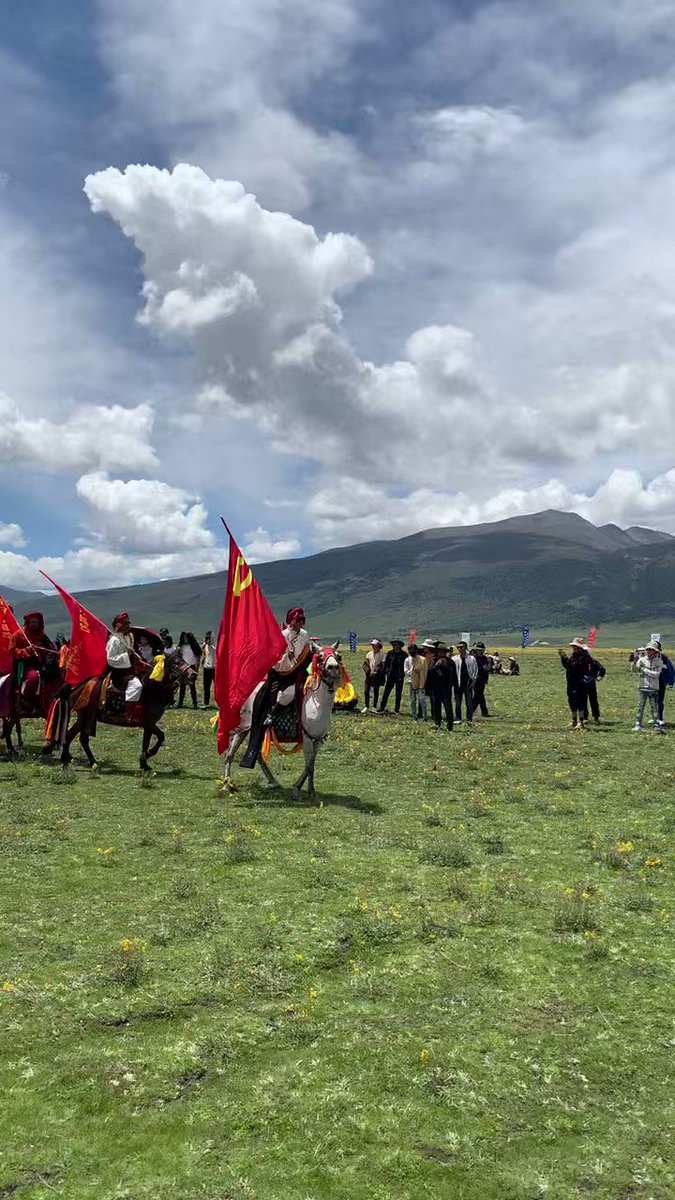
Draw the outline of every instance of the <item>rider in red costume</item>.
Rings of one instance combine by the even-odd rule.
[[[14,661],[13,671],[15,688],[27,703],[34,703],[40,695],[42,707],[47,709],[51,700],[42,685],[54,681],[58,676],[58,655],[55,645],[45,633],[43,613],[39,612],[31,612],[24,615],[24,628],[13,635],[10,649],[10,653]]]

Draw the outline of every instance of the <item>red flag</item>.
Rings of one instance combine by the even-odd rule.
[[[590,650],[594,647],[597,638],[598,628],[593,626],[589,629],[587,641],[587,644]]]
[[[411,629],[409,633],[409,645],[414,645],[417,634],[417,632],[415,629]]]
[[[20,627],[9,605],[4,598],[0,595],[0,675],[8,674],[12,669],[13,659],[10,653],[10,647],[14,634],[20,631]]]
[[[109,635],[108,627],[45,573],[40,571],[60,595],[71,616],[71,635],[65,681],[74,686],[87,678],[99,675],[104,671],[107,664],[106,645]]]
[[[256,686],[284,653],[287,646],[280,627],[239,548],[230,534],[229,568],[225,601],[216,650],[215,681],[215,696],[219,711],[217,744],[220,755],[228,749],[230,733],[239,726],[241,708]]]

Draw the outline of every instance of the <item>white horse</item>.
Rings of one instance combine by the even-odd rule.
[[[333,646],[320,649],[316,656],[316,670],[308,682],[303,700],[301,716],[305,770],[293,787],[293,794],[298,800],[301,796],[301,790],[306,781],[309,799],[315,799],[314,773],[317,754],[320,747],[327,738],[331,724],[336,689],[341,679],[342,669],[337,653],[338,641]],[[239,727],[232,732],[225,760],[225,789],[233,791],[234,787],[231,777],[234,758],[242,743],[250,732],[254,700],[264,681],[260,682],[241,709]],[[260,754],[257,760],[266,779],[268,789],[274,789],[280,786]],[[295,684],[278,694],[277,702],[283,706],[295,702]]]

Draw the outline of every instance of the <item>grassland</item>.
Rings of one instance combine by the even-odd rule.
[[[569,732],[562,673],[551,655],[527,653],[521,679],[492,679],[487,693],[494,718],[449,736],[400,718],[339,715],[317,769],[321,806],[293,803],[289,790],[269,794],[241,770],[235,796],[223,796],[207,712],[170,712],[165,719],[168,742],[149,783],[137,776],[138,738],[125,731],[99,729],[97,775],[79,767],[64,775],[34,754],[17,764],[0,763],[0,841],[2,845],[0,1196],[28,1200],[417,1200],[427,1197],[466,1200],[665,1200],[675,1195],[673,1128],[673,881],[669,863],[673,837],[673,738],[630,734],[636,689],[622,654],[604,656],[610,672],[600,688],[605,723],[581,735]],[[277,766],[285,786],[298,774],[297,758]]]

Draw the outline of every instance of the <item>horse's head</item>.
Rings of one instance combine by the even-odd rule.
[[[166,654],[165,665],[165,682],[168,681],[174,688],[181,683],[189,684],[194,683],[197,677],[197,671],[194,667],[186,664],[179,652],[175,652]]]
[[[331,646],[321,647],[315,654],[313,660],[312,677],[325,684],[329,691],[334,692],[343,676],[342,657],[338,652],[339,640]]]

